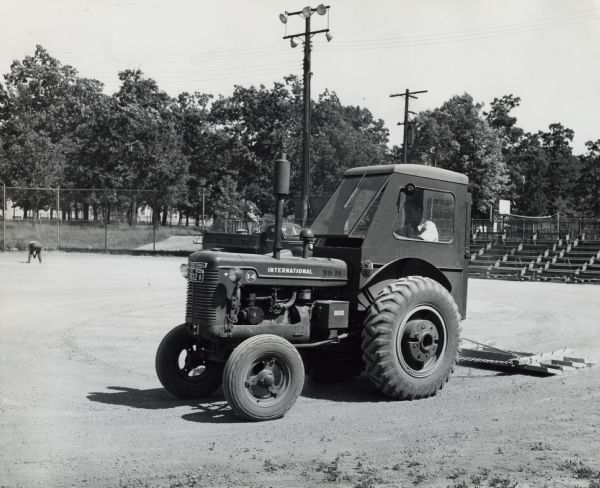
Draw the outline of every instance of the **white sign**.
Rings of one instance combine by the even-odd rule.
[[[511,213],[511,204],[510,200],[499,200],[499,205],[498,207],[500,216],[501,215],[507,215]]]

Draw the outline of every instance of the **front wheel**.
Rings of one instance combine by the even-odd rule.
[[[457,307],[450,293],[439,283],[429,278],[418,276],[411,276],[396,281],[385,288],[368,310],[363,331],[362,349],[367,373],[370,379],[381,392],[390,397],[410,400],[432,396],[447,382],[456,362],[460,338],[460,318]]]
[[[172,395],[181,399],[190,399],[207,397],[219,387],[222,379],[223,364],[203,359],[201,348],[189,330],[187,324],[181,324],[170,331],[162,340],[157,350],[155,363],[157,375],[164,388]]]
[[[293,406],[303,387],[305,375],[301,356],[293,345],[283,338],[268,334],[262,334],[247,339],[235,348],[226,363],[223,375],[223,391],[228,402],[235,413],[245,419],[253,421],[271,420],[281,417]]]

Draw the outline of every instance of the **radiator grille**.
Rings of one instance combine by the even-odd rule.
[[[212,325],[216,324],[217,314],[215,299],[216,290],[218,285],[218,270],[212,270],[206,269],[204,275],[204,282],[200,283],[188,282],[187,300],[186,307],[186,322],[191,323],[201,323],[207,325]]]

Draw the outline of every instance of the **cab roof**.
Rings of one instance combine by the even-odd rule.
[[[444,181],[466,185],[468,184],[468,177],[460,173],[440,168],[418,164],[397,164],[393,165],[381,165],[358,167],[348,169],[343,176],[352,176],[370,174],[382,174],[397,173]]]

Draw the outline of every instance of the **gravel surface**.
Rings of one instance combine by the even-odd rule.
[[[245,423],[232,414],[220,391],[203,402],[175,401],[161,388],[154,371],[155,349],[165,333],[184,319],[185,283],[177,270],[182,258],[116,256],[46,253],[43,263],[26,264],[25,253],[5,253],[0,257],[0,487],[184,487],[275,487],[328,486],[362,488],[382,486],[483,487],[600,487],[600,366],[552,378],[516,375],[459,367],[443,391],[433,398],[410,402],[387,401],[377,394],[365,378],[328,386],[307,382],[301,397],[283,419],[262,423]],[[581,355],[600,358],[600,286],[470,280],[468,319],[463,324],[463,336],[480,341],[493,341],[497,346],[534,352],[573,347]]]

